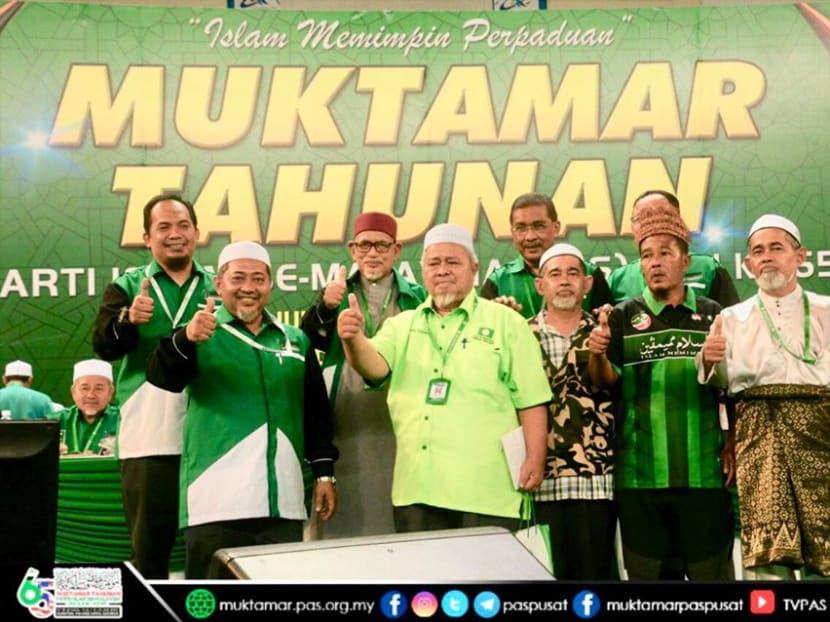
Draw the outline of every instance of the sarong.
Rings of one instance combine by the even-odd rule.
[[[737,479],[742,523],[741,536],[743,563],[745,568],[769,564],[779,564],[794,567],[808,566],[814,571],[830,577],[830,388],[820,386],[775,384],[750,388],[738,395],[739,405],[736,423],[736,449]]]

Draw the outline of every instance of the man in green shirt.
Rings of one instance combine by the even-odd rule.
[[[149,200],[143,210],[144,241],[153,258],[148,264],[124,273],[108,285],[103,295],[93,333],[93,348],[102,359],[110,361],[121,359],[116,394],[121,411],[117,443],[124,511],[132,546],[131,561],[146,579],[168,579],[170,556],[177,532],[178,484],[182,442],[182,425],[186,405],[184,396],[161,390],[146,381],[145,370],[148,357],[162,338],[187,323],[196,311],[205,304],[206,296],[213,293],[213,275],[193,258],[199,234],[194,206],[178,195],[159,195]]]
[[[470,233],[456,224],[440,224],[426,233],[422,263],[424,282],[430,297],[415,309],[390,318],[371,340],[364,334],[364,316],[355,295],[349,295],[349,307],[338,317],[338,329],[349,363],[371,383],[389,382],[389,408],[397,443],[392,495],[396,531],[402,532],[492,525],[516,529],[522,495],[515,488],[500,443],[501,437],[522,424],[528,454],[521,467],[517,485],[522,490],[534,490],[542,481],[546,448],[546,404],[552,397],[542,366],[541,350],[523,317],[504,306],[479,298],[472,287],[478,266]]]
[[[690,265],[684,276],[685,284],[697,295],[705,296],[714,300],[724,308],[739,303],[740,299],[731,276],[712,255],[690,253]],[[617,268],[607,277],[613,304],[640,295],[646,286],[639,259]],[[679,199],[672,193],[662,190],[648,190],[639,196],[634,203],[632,215],[632,232],[636,239],[639,226],[639,216],[642,209],[656,209],[679,213],[680,209]]]
[[[536,291],[535,282],[539,272],[539,261],[542,255],[554,242],[561,228],[555,207],[551,199],[543,194],[529,193],[517,197],[511,207],[510,218],[512,239],[520,256],[496,269],[487,279],[480,289],[480,296],[507,305],[520,313],[527,319],[535,317],[544,306],[544,298]],[[592,289],[582,302],[583,309],[590,311],[611,302],[609,289],[603,272],[594,264],[586,262],[588,275],[593,277]]]
[[[697,384],[695,357],[721,307],[715,301],[693,294],[682,279],[689,264],[688,231],[678,214],[657,210],[643,211],[637,239],[646,286],[642,295],[615,306],[610,315],[600,312],[599,326],[592,331],[589,343],[589,372],[595,385],[610,387],[621,381],[623,396],[617,426],[617,460],[615,466],[615,486],[626,569],[631,579],[649,580],[673,577],[677,569],[675,556],[680,555],[684,572],[691,580],[728,580],[734,577],[731,555],[733,535],[730,499],[724,486],[734,478],[734,457],[726,451],[723,456],[723,473],[719,459],[723,443],[715,391]]]
[[[113,455],[115,448],[115,436],[117,429],[119,415],[118,408],[110,404],[114,391],[112,368],[110,363],[94,359],[77,362],[73,369],[73,383],[70,390],[75,405],[54,414],[49,418],[59,419],[61,426],[61,454]]]
[[[219,255],[215,285],[223,305],[216,310],[212,297],[187,325],[162,340],[148,361],[147,380],[171,393],[186,390],[187,412],[184,424],[180,492],[180,525],[185,528],[186,578],[217,578],[218,568],[210,563],[216,549],[302,540],[303,522],[307,517],[303,463],[307,462],[316,480],[313,505],[324,521],[335,511],[333,465],[338,453],[331,441],[331,414],[316,355],[306,335],[296,327],[281,324],[265,308],[272,288],[271,263],[266,249],[255,242],[241,241],[228,244]]]

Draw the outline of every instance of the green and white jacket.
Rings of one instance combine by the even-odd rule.
[[[279,323],[268,311],[256,336],[223,307],[216,311],[217,329],[209,340],[197,345],[187,340],[184,329],[163,340],[148,362],[147,379],[155,385],[172,392],[188,389],[180,479],[180,525],[184,527],[219,521],[266,517],[303,520],[307,517],[302,463],[307,460],[315,477],[332,474],[337,451],[332,442],[332,417],[317,359],[307,337],[299,329]]]
[[[93,348],[102,359],[110,361],[122,359],[116,384],[116,397],[121,413],[118,434],[117,451],[119,459],[180,454],[182,445],[182,424],[185,412],[184,396],[164,391],[146,382],[145,370],[148,357],[162,338],[171,335],[175,329],[185,325],[206,301],[206,296],[215,294],[213,282],[214,275],[194,260],[190,278],[181,286],[171,279],[157,262],[152,263],[121,275],[106,288],[101,304],[93,333]],[[151,320],[144,324],[132,325],[120,311],[129,306],[140,292],[144,278],[151,279],[150,294],[154,302],[154,311]]]

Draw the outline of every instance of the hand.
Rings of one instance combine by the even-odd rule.
[[[715,319],[705,340],[702,349],[704,362],[710,364],[715,364],[724,360],[727,346],[726,339],[722,332],[722,316],[718,315]]]
[[[346,277],[346,267],[341,265],[337,278],[326,286],[323,295],[323,302],[328,309],[335,309],[339,307],[347,290]]]
[[[314,496],[314,511],[319,514],[320,518],[324,521],[329,520],[334,514],[336,507],[336,490],[332,482],[320,481],[316,481]]]
[[[216,319],[214,314],[215,300],[213,297],[208,297],[206,305],[204,309],[196,312],[191,320],[187,325],[185,329],[186,338],[190,341],[196,343],[207,341],[212,335],[216,327]]]
[[[614,306],[609,303],[605,303],[605,304],[598,308],[592,309],[591,313],[595,316],[598,317],[600,313],[605,313],[609,315]]]
[[[154,308],[154,300],[150,297],[149,286],[149,280],[145,278],[142,282],[140,293],[133,300],[129,310],[129,321],[133,324],[143,324],[149,322],[152,317]]]
[[[600,309],[598,315],[598,325],[592,331],[589,338],[589,353],[596,355],[604,355],[607,350],[611,337],[611,332],[608,323],[608,310]]]
[[[363,334],[363,328],[365,320],[354,293],[348,294],[349,307],[343,310],[338,317],[338,334],[342,340],[348,341],[358,336]]]
[[[493,302],[504,305],[514,310],[514,311],[521,312],[523,305],[517,302],[513,296],[498,296],[493,299]]]
[[[534,491],[542,482],[544,475],[544,469],[534,462],[526,459],[523,463],[520,469],[519,482],[519,486],[520,490],[530,492]]]

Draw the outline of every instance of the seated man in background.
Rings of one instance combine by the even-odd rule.
[[[31,388],[33,377],[33,369],[30,363],[20,360],[10,362],[6,365],[3,380],[5,386],[0,391],[0,413],[2,413],[2,419],[23,420],[40,419],[46,418],[53,410],[53,400],[47,395]]]
[[[90,359],[75,363],[73,370],[73,383],[70,390],[75,405],[53,414],[49,417],[59,420],[61,427],[61,454],[113,455],[119,415],[118,407],[109,404],[114,392],[112,369],[111,364],[100,360]]]

